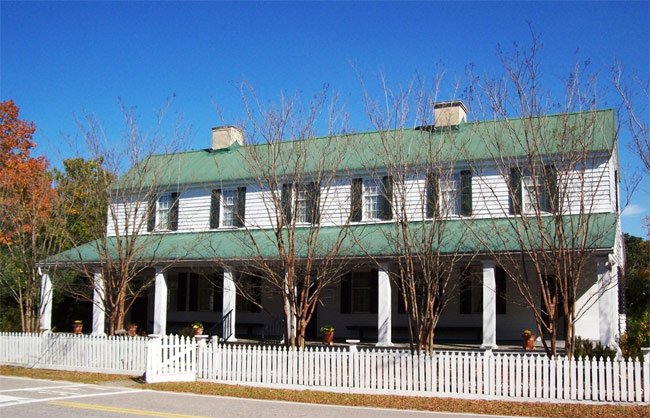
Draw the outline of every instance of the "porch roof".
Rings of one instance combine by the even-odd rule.
[[[132,261],[145,263],[194,262],[244,260],[262,257],[268,259],[278,258],[274,229],[233,229],[204,232],[151,234],[128,238],[121,236],[122,242],[135,239]],[[540,248],[541,234],[538,228],[531,228],[530,233],[526,233],[525,224],[520,217],[495,219],[447,220],[439,223],[425,222],[413,222],[411,242],[431,242],[443,253],[462,253],[515,252],[524,249]],[[398,254],[397,229],[394,221],[368,224],[354,224],[347,228],[333,227],[321,227],[317,237],[318,245],[306,245],[310,235],[310,228],[297,228],[296,233],[296,253],[303,259],[309,251],[317,257],[326,256],[337,243],[342,242],[337,254],[341,257],[390,257]],[[617,214],[605,213],[582,217],[575,215],[563,217],[563,227],[568,231],[565,248],[588,248],[594,250],[605,250],[614,248],[617,226]],[[109,258],[118,259],[118,237],[111,237],[93,241],[50,257],[43,261],[42,265],[68,265],[84,263],[103,263]],[[552,217],[544,218],[546,239],[553,240],[556,235]],[[584,236],[586,245],[571,244]],[[434,227],[439,229],[440,233],[431,232]]]

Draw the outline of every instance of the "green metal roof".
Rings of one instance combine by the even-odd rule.
[[[438,161],[473,161],[485,159],[496,154],[506,157],[526,156],[526,145],[519,141],[523,138],[536,137],[543,148],[541,152],[551,155],[571,146],[566,138],[571,137],[570,129],[574,131],[591,151],[611,152],[614,147],[615,135],[615,119],[613,109],[529,118],[521,118],[465,123],[454,129],[435,130],[429,129],[404,129],[391,131],[360,133],[282,142],[279,147],[273,148],[266,144],[240,146],[235,145],[225,150],[212,151],[208,149],[150,156],[128,172],[113,186],[128,188],[136,184],[132,177],[139,176],[139,188],[154,185],[161,188],[198,183],[216,183],[250,179],[255,171],[250,164],[254,155],[268,168],[272,163],[277,169],[278,175],[291,175],[299,164],[303,173],[316,172],[321,167],[343,171],[365,170],[382,167],[386,155],[399,148],[402,162],[415,164],[431,163],[431,154]],[[499,138],[498,144],[485,138]]]
[[[140,250],[138,259],[146,263],[155,262],[229,260],[245,260],[262,256],[268,259],[278,258],[273,229],[247,230],[227,230],[191,233],[173,233],[142,235],[137,238]],[[444,221],[442,238],[438,246],[443,253],[487,253],[487,248],[499,252],[521,251],[522,247],[517,238],[521,236],[514,230],[524,228],[520,218],[499,218],[501,219],[453,220]],[[395,223],[360,224],[350,226],[339,253],[341,257],[392,256],[396,255],[395,240],[396,228]],[[583,227],[587,236],[586,247],[593,249],[611,249],[614,245],[616,233],[617,215],[612,213],[590,215],[587,222],[580,224],[578,215],[564,216],[563,220],[566,230],[574,232]],[[98,255],[98,247],[102,241],[94,241],[50,257],[43,264],[49,265],[83,263],[99,263],[106,260]],[[337,227],[322,227],[318,239],[320,255],[324,254],[338,239],[341,229]],[[307,248],[305,244],[309,228],[298,228],[296,233],[297,253],[304,258]],[[539,248],[539,231],[525,243],[525,248]],[[117,258],[116,237],[112,237],[107,240],[112,259]],[[553,235],[553,221],[551,217],[545,218],[548,237]],[[419,224],[414,221],[412,231],[423,231]],[[581,237],[582,233],[568,233],[567,236]],[[579,248],[568,243],[567,248]],[[430,222],[424,227],[431,228]]]

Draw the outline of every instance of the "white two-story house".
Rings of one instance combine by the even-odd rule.
[[[400,150],[400,167],[413,167],[407,174],[397,176],[384,131],[305,139],[300,142],[301,159],[287,156],[296,152],[296,142],[286,141],[271,148],[281,163],[274,169],[277,181],[262,181],[270,166],[256,167],[262,152],[270,165],[270,144],[246,142],[243,131],[235,127],[214,128],[212,146],[206,149],[150,156],[144,163],[158,168],[141,174],[138,192],[110,204],[107,238],[117,240],[125,234],[136,234],[143,239],[140,261],[148,265],[152,285],[146,305],[132,321],[145,323],[150,333],[166,334],[198,320],[229,339],[270,336],[283,326],[282,298],[261,286],[252,286],[247,298],[238,297],[237,287],[247,280],[259,285],[260,277],[243,277],[241,272],[260,256],[271,261],[279,256],[273,242],[279,207],[289,204],[298,237],[318,224],[323,252],[339,238],[338,228],[349,229],[337,255],[348,266],[344,277],[324,290],[311,322],[312,339],[322,325],[334,325],[338,338],[358,338],[385,346],[405,337],[407,321],[399,290],[391,276],[398,253],[389,237],[397,221],[446,223],[439,252],[461,253],[479,270],[475,283],[454,287],[438,324],[440,339],[472,340],[488,348],[497,346],[497,340],[518,340],[524,328],[534,329],[535,318],[501,265],[503,258],[534,250],[538,242],[520,239],[523,219],[562,219],[569,226],[579,219],[583,243],[575,243],[575,248],[590,251],[584,270],[585,278],[576,303],[581,313],[575,325],[578,336],[611,344],[620,333],[618,277],[623,264],[618,202],[618,162],[614,112],[609,110],[521,119],[466,122],[466,110],[461,101],[437,103],[435,125],[388,133],[391,149]],[[106,260],[91,242],[47,260],[53,264],[89,263],[100,271]],[[567,131],[574,128],[590,138],[584,141],[580,161],[567,162]],[[534,152],[520,140],[533,131],[544,141]],[[93,332],[103,333],[102,319],[95,321]],[[534,180],[542,177],[554,187],[542,187]],[[417,152],[435,146],[435,155]],[[329,172],[327,182],[316,173]]]

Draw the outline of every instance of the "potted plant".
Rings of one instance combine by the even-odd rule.
[[[202,324],[203,323],[197,322],[192,323],[193,335],[202,335],[204,328]]]
[[[334,327],[330,325],[325,325],[320,328],[322,335],[322,340],[323,344],[330,345],[332,345],[333,341],[334,333]]]
[[[80,320],[74,320],[72,325],[73,333],[76,335],[81,335],[83,330],[83,322]]]
[[[524,350],[530,350],[534,349],[535,340],[535,336],[531,331],[526,329],[523,333],[522,335],[523,343],[522,345]]]
[[[138,325],[133,323],[130,323],[127,327],[127,332],[129,336],[137,336],[137,331]]]

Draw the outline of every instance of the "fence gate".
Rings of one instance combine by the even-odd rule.
[[[146,383],[169,382],[189,382],[196,381],[197,369],[197,351],[196,342],[193,338],[171,335],[167,336],[151,336],[147,344],[147,360],[145,377]]]

